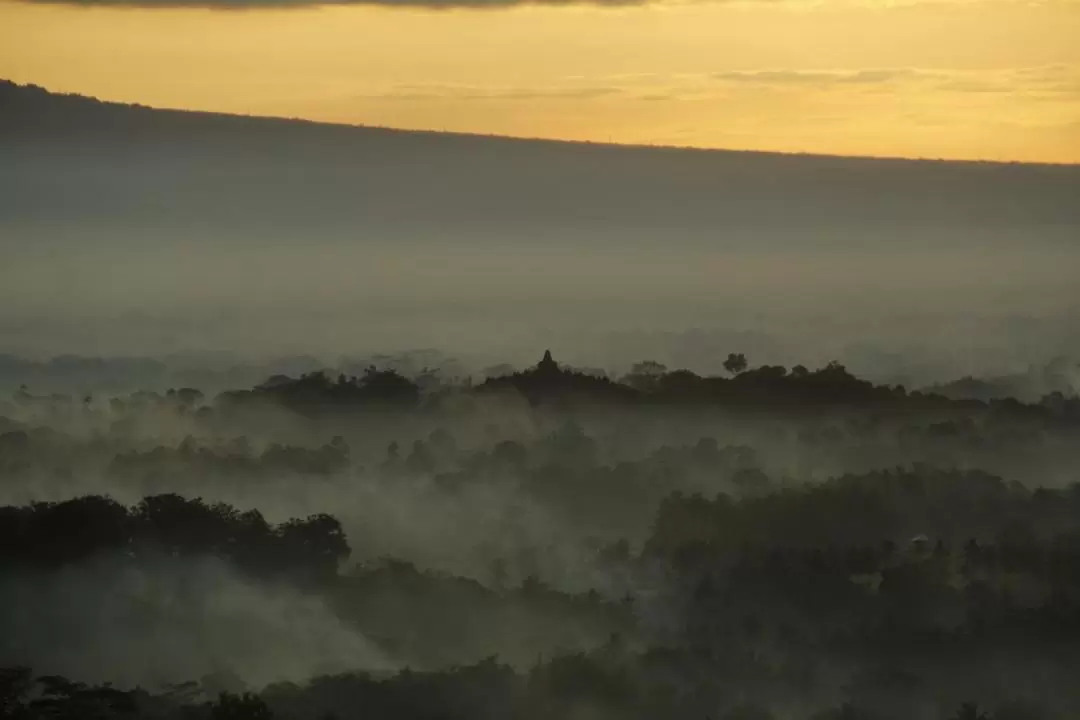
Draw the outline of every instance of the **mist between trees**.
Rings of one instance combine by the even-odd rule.
[[[536,366],[491,368],[481,379],[390,366],[273,376],[253,387],[210,395],[192,387],[118,394],[41,395],[25,384],[0,405],[0,664],[0,718],[308,718],[543,719],[708,718],[715,720],[1066,720],[1080,712],[1080,475],[1080,402],[1072,385],[1076,366],[1061,360],[1043,373],[1047,394],[1021,400],[984,391],[995,380],[975,378],[922,391],[864,381],[836,362],[817,369],[760,366],[733,352],[715,377],[641,361],[622,377],[562,366],[548,352]]]

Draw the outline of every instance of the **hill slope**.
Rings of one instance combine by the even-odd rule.
[[[285,120],[154,110],[49,93],[8,83],[0,85],[0,152],[4,154],[2,214],[9,222],[35,222],[47,204],[53,221],[195,222],[211,226],[220,223],[283,229],[339,228],[358,224],[366,229],[446,231],[447,227],[508,232],[545,228],[565,231],[630,229],[634,235],[677,229],[686,236],[715,236],[739,228],[796,228],[811,236],[827,229],[985,227],[1073,225],[1080,222],[1080,167],[907,161],[594,145],[337,126]]]
[[[403,131],[153,109],[108,103],[0,82],[0,328],[7,352],[166,352],[206,349],[301,352],[390,349],[404,346],[489,348],[496,357],[529,359],[539,344],[556,346],[574,363],[613,366],[627,359],[587,351],[616,345],[596,332],[725,328],[758,333],[737,342],[690,338],[683,352],[635,342],[622,354],[646,353],[680,362],[737,349],[774,362],[848,357],[852,342],[875,358],[887,351],[920,358],[972,328],[969,317],[996,319],[977,331],[981,341],[996,337],[994,350],[967,342],[974,360],[948,352],[949,377],[973,371],[989,358],[1021,355],[993,370],[1004,373],[1080,347],[1067,315],[1079,302],[1074,273],[1080,262],[1080,167],[853,158],[602,145]],[[1033,326],[1023,314],[1058,314],[1059,324]],[[953,319],[928,333],[927,318],[947,318]]]

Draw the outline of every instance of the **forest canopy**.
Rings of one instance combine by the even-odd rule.
[[[751,366],[744,354],[729,354],[724,375],[706,376],[642,360],[622,376],[561,366],[548,351],[536,366],[473,378],[368,366],[358,374],[321,370],[273,376],[247,389],[210,394],[191,387],[123,394],[43,395],[21,385],[2,406],[0,444],[0,711],[9,718],[447,718],[718,718],[722,720],[1040,720],[1072,717],[1080,707],[1072,676],[1080,667],[1080,398],[1058,390],[1035,402],[967,397],[868,382],[834,362],[818,369]]]

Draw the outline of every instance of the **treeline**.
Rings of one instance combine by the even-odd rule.
[[[359,377],[280,377],[212,403],[193,390],[124,397],[101,412],[88,400],[83,418],[60,429],[0,422],[0,474],[12,493],[78,486],[84,477],[142,501],[130,507],[98,494],[0,508],[0,583],[19,575],[49,573],[102,556],[141,564],[167,557],[218,557],[248,576],[291,582],[405,669],[391,676],[354,672],[256,688],[194,685],[167,692],[123,691],[11,671],[3,674],[0,717],[203,718],[344,718],[580,720],[1070,720],[1080,712],[1080,531],[1076,399],[1055,395],[1039,403],[956,401],[863,382],[835,364],[818,370],[749,367],[738,355],[729,358],[729,378],[704,378],[645,362],[619,381],[561,368],[547,355],[536,368],[472,386],[426,387],[395,372],[371,369]],[[271,524],[256,511],[189,498],[216,495],[245,506],[329,508],[335,513]],[[403,409],[354,422],[353,409]],[[25,392],[15,402],[42,403]],[[506,392],[518,401],[489,400]]]
[[[451,667],[493,655],[514,666],[530,666],[540,657],[594,649],[615,635],[633,642],[642,641],[631,595],[618,596],[593,590],[577,593],[562,591],[532,575],[518,581],[495,572],[483,581],[421,569],[407,561],[390,557],[356,566],[343,574],[334,585],[321,588],[336,614],[354,625],[388,654],[413,667],[430,669]]]
[[[986,410],[1080,423],[1080,397],[1055,390],[1036,403],[1026,404],[1012,398],[956,398],[933,392],[911,391],[900,385],[878,385],[853,375],[837,361],[812,371],[801,365],[789,369],[781,366],[750,367],[744,356],[733,353],[725,364],[731,376],[702,376],[685,369],[670,370],[658,362],[640,362],[618,381],[594,372],[579,371],[560,366],[548,353],[534,368],[486,379],[479,384],[440,377],[436,371],[426,370],[414,379],[393,369],[368,367],[360,376],[313,371],[294,377],[278,374],[249,390],[226,391],[215,400],[220,407],[239,407],[267,401],[303,414],[342,410],[437,407],[442,399],[462,393],[484,395],[510,392],[526,398],[532,405],[601,404],[660,406],[720,406],[734,408],[768,408],[796,411],[801,408],[842,407],[936,411],[947,410]]]
[[[245,438],[238,438],[223,447],[215,448],[199,445],[193,437],[187,437],[175,447],[158,446],[146,451],[133,450],[116,454],[108,466],[108,472],[120,480],[165,474],[171,468],[178,472],[208,475],[228,475],[238,479],[257,478],[278,473],[289,473],[301,475],[329,475],[347,470],[350,464],[350,448],[341,436],[335,436],[330,442],[316,448],[273,443],[256,453]],[[0,452],[4,443],[0,439]]]
[[[339,435],[315,448],[273,442],[259,447],[245,437],[190,436],[174,444],[127,450],[129,442],[145,447],[156,440],[81,438],[43,428],[0,433],[0,468],[9,489],[30,495],[70,488],[78,492],[81,476],[102,483],[124,498],[175,493],[227,499],[234,503],[255,504],[267,491],[317,498],[354,532],[363,533],[368,515],[362,497],[396,498],[405,506],[439,499],[459,506],[487,494],[542,510],[558,520],[564,535],[551,541],[594,538],[603,544],[625,539],[637,546],[646,540],[659,504],[674,493],[682,493],[682,506],[710,508],[699,522],[686,510],[670,523],[673,532],[688,532],[698,523],[742,542],[870,542],[886,537],[896,541],[920,534],[962,543],[971,537],[991,540],[1002,517],[1043,531],[1070,530],[1063,522],[1079,510],[1058,490],[1024,490],[1012,478],[1030,486],[1075,482],[1079,447],[1073,435],[969,418],[902,414],[899,418],[811,418],[787,424],[764,424],[754,447],[737,441],[759,433],[755,426],[738,428],[729,445],[707,436],[685,444],[659,444],[649,425],[644,431],[596,423],[590,434],[578,423],[556,417],[550,428],[511,440],[495,435],[466,446],[446,428],[465,433],[450,417],[412,443],[370,441],[369,434],[416,432],[411,425],[356,433],[356,447]],[[509,563],[512,578],[540,573],[535,563],[519,557]],[[858,499],[859,514],[847,528],[835,519]],[[508,537],[517,523],[508,513],[497,530]],[[719,492],[729,497],[738,514],[713,499]],[[823,484],[818,478],[836,473],[835,468],[852,469]],[[661,521],[667,524],[671,499],[661,506]],[[985,471],[948,469],[964,465],[989,468]],[[492,516],[491,505],[476,510]],[[755,514],[764,520],[746,525]]]
[[[283,576],[304,581],[319,581],[334,577],[351,550],[338,520],[323,513],[272,525],[256,510],[241,511],[225,503],[210,504],[170,493],[146,498],[134,507],[127,507],[107,497],[90,495],[59,502],[39,502],[24,506],[0,506],[0,570],[5,571],[50,571],[103,555],[152,561],[158,558],[212,556],[224,559],[240,570],[261,577]]]
[[[340,720],[356,717],[378,720],[548,720],[552,718],[623,720],[653,720],[659,717],[677,718],[714,717],[720,720],[882,720],[895,715],[882,715],[847,702],[834,706],[775,714],[764,706],[731,698],[710,711],[704,697],[689,694],[677,675],[679,668],[672,663],[666,676],[656,672],[673,660],[658,652],[630,661],[613,646],[588,654],[569,655],[538,664],[528,672],[519,672],[491,658],[475,664],[437,672],[401,671],[387,678],[358,673],[316,677],[304,684],[277,683],[260,692],[221,692],[211,699],[196,683],[182,684],[165,693],[117,689],[107,685],[92,685],[57,676],[35,677],[28,667],[0,668],[0,717],[17,720]],[[1064,717],[1050,713],[1037,701],[1000,701],[991,709],[968,701],[937,709],[932,720],[1056,720]]]
[[[227,405],[267,399],[299,412],[304,413],[337,408],[374,405],[384,407],[415,407],[421,396],[420,385],[392,369],[378,369],[371,365],[360,377],[341,374],[334,380],[323,372],[311,372],[294,379],[284,375],[276,375],[249,391],[232,391],[224,393],[220,398],[221,402]]]
[[[724,364],[731,377],[702,376],[685,369],[671,370],[656,362],[637,363],[620,381],[562,368],[547,354],[535,368],[503,377],[489,379],[477,387],[478,392],[516,391],[535,404],[564,401],[633,402],[649,405],[702,406],[714,405],[735,408],[758,408],[796,411],[802,408],[842,407],[920,411],[951,410],[994,410],[1011,413],[1025,413],[1039,417],[1059,416],[1073,423],[1080,421],[1080,397],[1052,393],[1038,404],[1026,405],[1011,398],[986,401],[975,399],[951,399],[942,395],[908,390],[900,385],[878,385],[854,376],[841,363],[833,362],[813,371],[799,365],[790,369],[780,366],[762,366],[752,369],[742,354],[732,354]]]
[[[1060,489],[1040,488],[1033,490],[983,471],[947,469],[918,465],[839,476],[819,483],[784,488],[780,491],[735,498],[723,493],[711,498],[675,493],[660,504],[648,551],[665,554],[689,543],[701,543],[716,551],[732,551],[744,547],[797,548],[866,546],[883,541],[899,541],[922,536],[952,544],[975,540],[989,543],[1004,538],[1011,542],[1080,547],[1080,483]]]
[[[738,638],[752,645],[767,637],[793,649],[815,641],[860,651],[869,662],[887,645],[901,639],[910,651],[954,651],[977,639],[1007,640],[1011,648],[1043,649],[1065,638],[1080,639],[1080,483],[1061,490],[1030,490],[983,473],[919,468],[840,477],[821,484],[739,499],[721,494],[713,499],[675,494],[661,502],[652,533],[636,563],[664,575],[670,602],[681,608],[682,626],[673,629],[681,643],[722,645]],[[1029,627],[1030,634],[1014,635],[1020,627]]]
[[[215,554],[252,573],[323,578],[319,590],[341,616],[366,632],[386,633],[389,648],[420,634],[450,646],[459,630],[480,637],[485,623],[500,635],[504,612],[537,611],[550,615],[531,632],[582,622],[575,633],[610,629],[609,639],[584,652],[564,652],[511,668],[494,661],[442,671],[401,672],[392,677],[351,674],[270,686],[256,696],[189,700],[64,684],[57,703],[108,702],[114,715],[45,715],[39,690],[7,701],[26,717],[289,718],[362,717],[407,718],[598,718],[605,720],[668,718],[929,720],[962,717],[955,708],[974,698],[996,710],[985,717],[1024,720],[1071,717],[1080,704],[1080,690],[1066,682],[1080,667],[1080,487],[1030,490],[981,472],[918,467],[839,477],[807,487],[770,489],[743,497],[671,494],[659,505],[650,535],[639,552],[623,543],[600,554],[598,568],[631,578],[625,598],[571,597],[536,580],[494,591],[472,581],[423,573],[404,561],[337,573],[348,547],[336,521],[324,515],[271,527],[255,514],[170,496],[148,498],[131,509],[100,497],[0,509],[4,568],[55,568],[103,552],[152,559],[160,554]]]

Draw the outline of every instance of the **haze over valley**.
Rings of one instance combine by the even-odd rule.
[[[1080,165],[829,156],[606,144],[413,131],[123,105],[0,80],[0,718],[15,720],[655,720],[1070,720],[1080,709],[1080,256]]]

